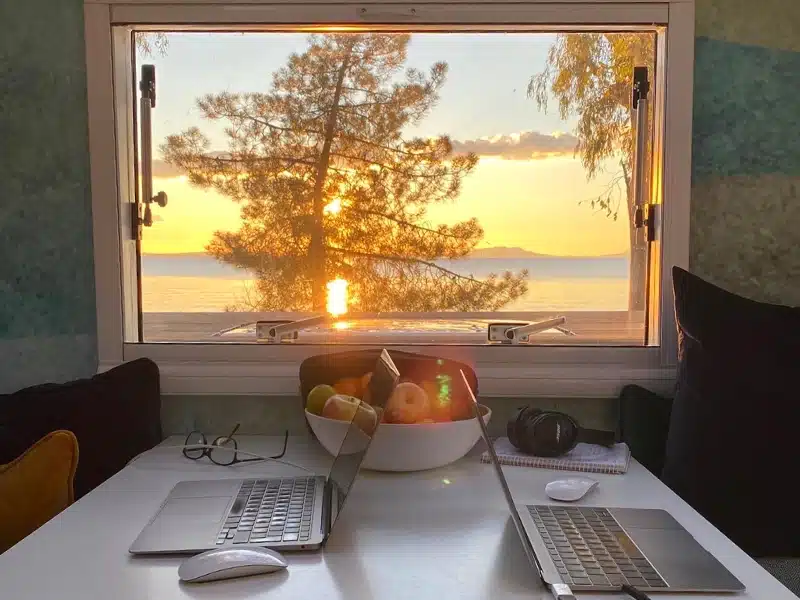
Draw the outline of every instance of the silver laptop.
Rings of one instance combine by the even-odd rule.
[[[557,598],[572,598],[572,591],[619,591],[624,583],[645,592],[736,592],[744,590],[745,586],[702,546],[666,511],[659,509],[641,509],[586,506],[575,503],[532,505],[515,503],[482,419],[478,418],[483,437],[509,507],[513,521],[531,563]],[[474,415],[478,415],[478,404],[462,370],[462,378],[473,403]]]
[[[173,488],[159,510],[129,548],[131,554],[189,554],[227,546],[249,546],[268,547],[283,550],[312,550],[323,546],[331,532],[359,470],[377,428],[370,435],[352,420],[327,476],[301,476],[273,478],[227,479],[196,481],[181,481]],[[382,407],[399,379],[399,372],[385,349],[381,354],[369,384],[374,404]]]

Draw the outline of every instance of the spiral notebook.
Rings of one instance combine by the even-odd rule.
[[[507,437],[500,437],[493,442],[500,463],[505,465],[522,466],[560,470],[612,474],[624,474],[628,470],[631,454],[626,443],[618,443],[611,447],[583,443],[579,443],[569,452],[559,457],[552,458],[535,456],[522,453],[513,446]],[[480,462],[491,463],[488,452],[483,452]]]

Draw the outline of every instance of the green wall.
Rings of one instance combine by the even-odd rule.
[[[96,366],[96,347],[84,56],[81,0],[0,0],[0,392],[48,380],[62,380],[91,374]],[[695,78],[691,266],[694,271],[737,292],[760,299],[800,305],[800,206],[798,202],[800,159],[800,3],[771,0],[698,0]],[[166,419],[179,425],[193,404],[177,399],[171,405],[177,411]]]
[[[701,276],[748,297],[771,302],[800,305],[800,2],[777,0],[697,0],[695,87],[693,134],[693,182],[691,224],[691,269]]]
[[[82,6],[80,0],[0,0],[0,392],[47,380],[61,380],[92,373],[96,365],[95,302],[90,201]]]

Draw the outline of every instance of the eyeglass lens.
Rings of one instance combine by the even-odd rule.
[[[203,433],[198,431],[194,431],[189,434],[186,439],[184,444],[185,446],[204,445],[207,443],[206,439]],[[195,460],[202,458],[206,452],[205,448],[184,448],[183,453],[185,457]]]
[[[237,461],[237,452],[238,446],[234,438],[226,436],[222,436],[215,439],[213,443],[214,448],[209,450],[209,458],[215,463],[219,465],[230,465]]]

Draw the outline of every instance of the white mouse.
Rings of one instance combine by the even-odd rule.
[[[238,547],[234,546],[214,549],[188,558],[179,566],[178,573],[180,580],[187,582],[198,583],[274,572],[287,568],[288,564],[284,557],[279,553],[271,549],[256,547]]]
[[[552,499],[560,501],[570,502],[579,500],[583,497],[599,483],[598,481],[590,478],[580,477],[572,477],[552,481],[547,484],[545,488],[545,493]]]

